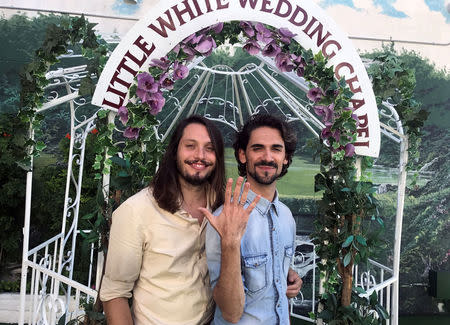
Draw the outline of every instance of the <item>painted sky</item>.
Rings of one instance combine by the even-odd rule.
[[[330,17],[335,20],[338,26],[350,36],[370,38],[402,40],[415,42],[432,43],[442,45],[424,45],[398,42],[395,46],[399,50],[404,49],[416,51],[423,56],[428,58],[439,67],[445,67],[450,70],[450,45],[443,46],[450,43],[450,13],[445,9],[450,0],[308,0],[313,1],[323,8]],[[149,5],[158,0],[104,0],[100,1],[84,0],[71,1],[51,0],[0,0],[0,5],[26,8],[60,10],[77,13],[81,12],[94,14],[139,18],[143,17],[148,11]],[[106,19],[88,17],[90,21],[98,22],[97,29],[103,34],[109,34],[114,33],[123,37],[135,22],[128,20]],[[354,40],[355,47],[362,51],[369,51],[381,47],[382,42]],[[0,9],[0,12],[7,16],[18,11]],[[276,4],[278,0],[269,0],[272,4]]]

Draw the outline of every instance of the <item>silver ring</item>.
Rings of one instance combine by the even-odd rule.
[[[245,204],[245,202],[241,203],[243,202],[239,202],[239,205],[244,206]]]

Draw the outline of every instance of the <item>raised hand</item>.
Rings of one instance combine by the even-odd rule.
[[[226,186],[224,207],[219,216],[215,216],[206,209],[204,208],[198,208],[208,220],[213,228],[217,231],[221,238],[222,244],[239,244],[244,234],[250,214],[260,200],[260,196],[256,197],[246,209],[244,207],[250,187],[250,183],[245,183],[242,195],[239,199],[240,190],[243,182],[243,177],[238,177],[234,191],[233,200],[231,193],[232,191],[233,179],[229,178]]]

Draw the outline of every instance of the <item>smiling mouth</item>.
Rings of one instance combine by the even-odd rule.
[[[202,170],[210,166],[212,166],[212,163],[204,160],[187,160],[184,162],[193,168],[198,170]]]

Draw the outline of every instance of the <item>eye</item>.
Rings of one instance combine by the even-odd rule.
[[[211,152],[215,151],[214,150],[214,147],[210,146],[207,146],[206,149],[206,151]]]

